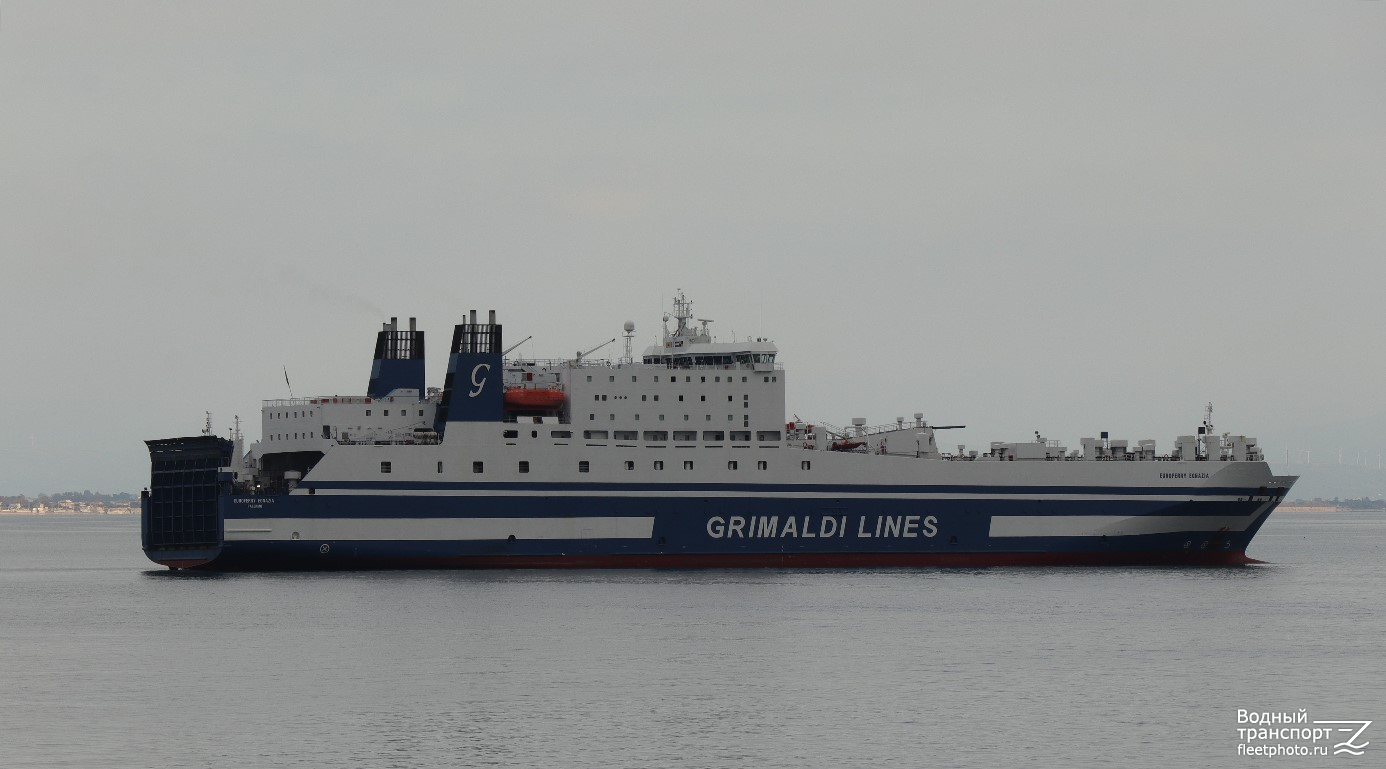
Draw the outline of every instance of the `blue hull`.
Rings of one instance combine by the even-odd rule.
[[[217,502],[221,542],[200,547],[152,546],[146,535],[146,553],[153,561],[175,568],[225,569],[830,567],[1139,564],[1227,565],[1249,563],[1244,551],[1274,506],[1262,489],[1187,489],[1184,501],[1137,499],[1146,489],[1070,489],[1071,494],[1106,494],[1100,499],[1034,499],[1031,489],[989,490],[999,498],[951,498],[907,499],[821,493],[797,497],[738,496],[735,488],[717,488],[714,495],[689,495],[690,488],[630,489],[618,497],[570,485],[523,489],[523,496],[488,496],[499,488],[459,485],[460,496],[431,496],[423,489],[372,488],[369,493],[294,494],[269,497],[220,496]],[[590,520],[597,528],[584,535],[567,537],[544,532],[577,529]],[[622,536],[604,536],[602,526],[622,530]],[[928,486],[929,493],[958,493]]]

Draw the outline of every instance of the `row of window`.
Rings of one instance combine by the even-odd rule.
[[[518,472],[522,474],[528,474],[532,464],[526,460],[520,460],[517,465]],[[392,474],[392,461],[380,461],[380,470],[381,474]],[[481,475],[484,471],[484,462],[475,460],[472,464],[472,473]],[[578,464],[578,472],[583,473],[590,473],[590,461],[581,459]],[[735,471],[739,469],[739,460],[728,460],[726,469]],[[653,460],[652,469],[662,472],[665,463],[663,460]],[[627,459],[624,463],[624,470],[631,471],[635,470],[636,462]],[[768,470],[768,461],[760,460],[756,464],[757,470],[763,471]],[[694,460],[684,460],[682,464],[684,470],[694,470]],[[811,460],[801,460],[801,470],[811,470]],[[437,473],[442,474],[444,466],[440,460],[437,464]]]
[[[604,394],[594,394],[594,401],[600,402],[608,400],[608,395]],[[630,396],[619,396],[610,396],[617,400],[628,400]],[[749,403],[749,394],[743,394],[743,402]],[[700,402],[707,402],[707,395],[700,395]],[[652,398],[656,402],[660,401],[660,396],[656,393]],[[641,395],[642,402],[648,401],[649,395]],[[684,402],[685,398],[684,395],[678,395],[678,402]],[[734,398],[732,395],[727,395],[727,402],[733,402]]]
[[[281,412],[277,413],[273,412],[268,412],[268,419],[275,419],[298,418],[301,416],[310,417],[314,415],[313,409],[308,411],[300,412],[296,411],[292,412]]]
[[[767,382],[777,381],[777,375],[772,375],[768,376],[762,376],[762,381]],[[678,376],[669,376],[667,381],[671,384],[678,383]],[[714,382],[719,383],[723,381],[723,376],[714,376]],[[700,383],[706,383],[708,380],[708,376],[700,376]],[[691,383],[692,379],[691,376],[684,376],[684,383]],[[638,382],[638,376],[632,374],[630,382]],[[614,375],[610,375],[607,380],[613,384],[616,378]],[[744,383],[748,381],[748,377],[742,375],[739,381]],[[726,376],[726,382],[730,383],[734,381],[734,377]],[[587,382],[593,382],[593,376],[589,374],[586,378]],[[656,374],[653,378],[653,382],[660,382],[660,377]]]
[[[648,442],[666,442],[670,440],[671,432],[659,430],[636,431],[632,430],[587,430],[582,432],[585,440],[641,440]],[[752,433],[748,430],[736,431],[702,431],[701,440],[705,442],[722,442],[728,440],[735,442],[750,442]],[[699,440],[699,431],[672,431],[672,441],[677,442],[690,442]],[[759,442],[779,442],[782,437],[781,431],[755,431],[755,440]]]
[[[307,417],[313,417],[315,412],[312,410],[301,412],[283,412],[279,413],[271,412],[268,414],[268,418],[273,419],[299,418],[300,416]],[[409,409],[397,409],[398,416],[409,416]],[[365,409],[365,416],[372,416],[372,409]],[[383,409],[383,416],[390,416],[390,409]],[[418,416],[422,417],[426,412],[422,409],[418,409]]]
[[[665,421],[666,414],[657,414],[657,421]],[[609,421],[615,421],[617,416],[613,413],[609,413]],[[637,413],[633,415],[633,421],[640,421],[641,415]],[[714,419],[710,413],[705,416],[705,421],[710,422]],[[734,421],[734,415],[728,413],[726,421]],[[684,422],[690,421],[690,415],[682,414]],[[595,413],[589,413],[589,421],[595,421]],[[749,418],[749,414],[743,414],[743,422],[748,422]]]

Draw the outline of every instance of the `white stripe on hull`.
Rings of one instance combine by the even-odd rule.
[[[1257,519],[1257,515],[1239,516],[1116,516],[1105,515],[1083,516],[993,516],[989,533],[991,537],[1073,537],[1128,536],[1171,533],[1189,531],[1244,531]]]
[[[284,541],[296,538],[315,540],[378,540],[411,541],[506,540],[513,535],[518,540],[649,539],[653,534],[654,517],[556,517],[548,518],[305,518],[252,519],[257,528],[232,528],[233,520],[226,520],[225,541]]]
[[[1141,495],[1116,495],[1109,493],[1043,493],[1023,494],[924,492],[895,493],[836,491],[769,491],[681,490],[596,490],[590,491],[562,490],[558,491],[434,489],[317,489],[316,496],[453,497],[640,497],[657,498],[680,497],[735,498],[771,498],[827,500],[837,498],[947,500],[1036,500],[1077,501],[1081,500],[1174,502],[1191,501],[1243,501],[1246,496],[1230,495],[1192,495],[1184,493]],[[304,496],[307,492],[301,489],[293,492],[293,496]]]

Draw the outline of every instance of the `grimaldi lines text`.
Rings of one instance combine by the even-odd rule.
[[[366,393],[264,401],[260,439],[247,447],[238,426],[222,439],[207,424],[200,436],[150,440],[151,481],[141,498],[143,548],[150,559],[173,568],[248,569],[707,567],[787,567],[1142,563],[1208,565],[1247,564],[1246,547],[1296,479],[1272,474],[1254,438],[1214,431],[1210,406],[1195,434],[1178,435],[1170,452],[1158,453],[1155,441],[1086,437],[1075,450],[1045,438],[944,451],[938,440],[957,425],[932,425],[919,413],[876,426],[856,417],[844,428],[816,420],[786,420],[787,371],[768,338],[718,340],[680,292],[656,345],[633,351],[634,323],[624,323],[624,352],[611,360],[593,357],[609,343],[565,359],[509,358],[494,311],[483,322],[474,310],[452,333],[442,387],[425,386],[423,331],[392,318],[378,333]]]

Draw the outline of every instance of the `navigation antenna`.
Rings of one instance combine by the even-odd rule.
[[[623,362],[629,364],[633,363],[632,342],[635,330],[635,325],[633,321],[628,320],[623,324],[624,334],[624,355]]]
[[[210,411],[205,412],[205,420],[204,429],[202,433],[205,436],[210,436],[213,434],[212,429],[212,417]]]

